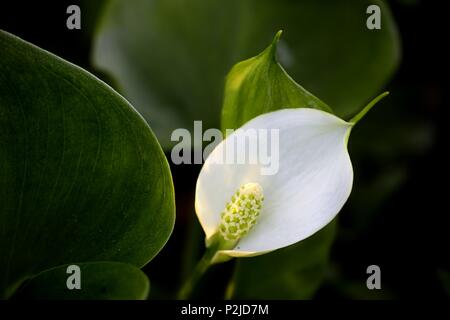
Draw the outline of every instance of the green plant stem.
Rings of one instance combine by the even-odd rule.
[[[180,290],[178,294],[178,299],[188,299],[191,297],[194,290],[197,286],[200,280],[211,265],[212,260],[217,252],[217,248],[214,246],[208,248],[203,256],[197,264],[191,276],[183,285]]]
[[[197,264],[193,271],[191,276],[183,285],[178,293],[178,299],[187,299],[191,298],[193,293],[195,289],[198,285],[201,279],[210,266],[214,263],[223,262],[229,259],[227,259],[222,257],[221,261],[216,259],[216,253],[220,250],[230,250],[236,246],[238,240],[225,240],[219,233],[215,233],[207,242],[207,248],[203,256]]]

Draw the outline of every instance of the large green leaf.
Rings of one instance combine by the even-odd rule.
[[[399,61],[399,47],[397,31],[388,7],[379,0],[320,1],[312,0],[138,0],[131,2],[123,0],[111,0],[102,20],[95,38],[93,59],[95,64],[115,77],[123,93],[149,121],[163,145],[168,147],[172,130],[176,128],[192,128],[192,120],[203,120],[204,127],[217,127],[219,123],[224,77],[235,63],[256,55],[268,44],[277,30],[284,29],[284,35],[279,47],[280,60],[291,75],[307,89],[328,103],[340,117],[350,116],[377,93],[393,72]],[[382,30],[368,30],[366,26],[366,8],[373,3],[381,6]]]
[[[327,269],[330,248],[334,238],[337,223],[333,222],[310,238],[289,247],[264,255],[252,258],[243,258],[238,260],[235,272],[227,294],[228,298],[237,299],[308,299],[312,297],[321,284],[325,276]]]
[[[0,297],[8,297],[26,279],[44,270],[66,263],[92,261],[124,261],[141,267],[154,257],[166,242],[172,230],[174,221],[174,197],[171,176],[164,154],[151,130],[139,114],[120,96],[104,83],[85,71],[47,52],[0,30]]]
[[[273,43],[257,56],[241,62],[235,65],[231,70],[227,76],[225,85],[224,100],[222,111],[222,128],[236,128],[241,126],[250,119],[264,113],[285,108],[294,108],[305,107],[314,108],[330,112],[331,110],[328,106],[308,92],[292,79],[278,62],[276,57],[277,43],[281,34],[281,31],[276,34]]]
[[[59,266],[43,272],[30,280],[18,294],[16,298],[35,299],[47,299],[108,300],[114,299],[115,300],[131,300],[146,299],[148,295],[150,285],[147,276],[138,268],[128,264],[115,262],[91,262],[87,263],[75,264],[79,267],[80,283],[80,289],[75,289],[69,290],[67,286],[68,279],[70,284],[73,271],[68,270],[69,265]]]

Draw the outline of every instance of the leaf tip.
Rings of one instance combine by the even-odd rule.
[[[385,91],[372,100],[357,114],[349,121],[353,126],[357,123],[364,117],[367,112],[371,110],[374,105],[375,105],[381,100],[390,94],[390,92],[389,91]]]
[[[275,60],[276,60],[277,45],[280,39],[283,32],[283,30],[279,30],[275,35],[272,41],[272,42],[268,48],[268,50],[269,56]]]
[[[281,28],[276,34],[274,38],[274,41],[272,42],[277,43],[281,37],[283,33],[283,31]]]

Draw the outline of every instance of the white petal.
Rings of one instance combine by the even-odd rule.
[[[265,114],[251,120],[217,146],[205,162],[198,179],[196,190],[196,212],[208,239],[216,232],[220,222],[220,214],[236,190],[245,183],[252,182],[259,183],[263,189],[265,200],[257,223],[247,236],[241,239],[234,250],[223,251],[220,253],[232,256],[244,256],[260,254],[293,244],[310,236],[325,226],[337,215],[349,196],[352,188],[353,172],[347,149],[347,141],[351,128],[350,124],[328,113],[312,109],[302,108],[300,109],[285,109]],[[261,175],[262,164],[218,164],[228,143],[250,128],[259,129],[279,129],[279,171],[274,175]]]

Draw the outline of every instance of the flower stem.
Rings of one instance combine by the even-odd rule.
[[[378,96],[370,102],[357,114],[352,118],[349,122],[354,125],[362,118],[363,118],[368,111],[382,99],[388,95],[389,95],[389,92],[384,92]]]
[[[210,266],[215,263],[222,262],[229,260],[229,259],[223,257],[219,261],[216,256],[217,252],[221,250],[230,250],[236,246],[237,241],[233,240],[225,240],[217,231],[207,242],[207,248],[203,256],[197,264],[193,271],[191,277],[185,282],[181,288],[178,293],[178,299],[187,299],[191,298],[194,291],[198,285],[201,279]]]
[[[213,258],[216,252],[216,250],[210,247],[208,248],[203,256],[197,264],[191,276],[183,285],[178,293],[178,299],[188,299],[191,297],[194,290],[197,286],[200,280],[204,274],[210,266]]]

